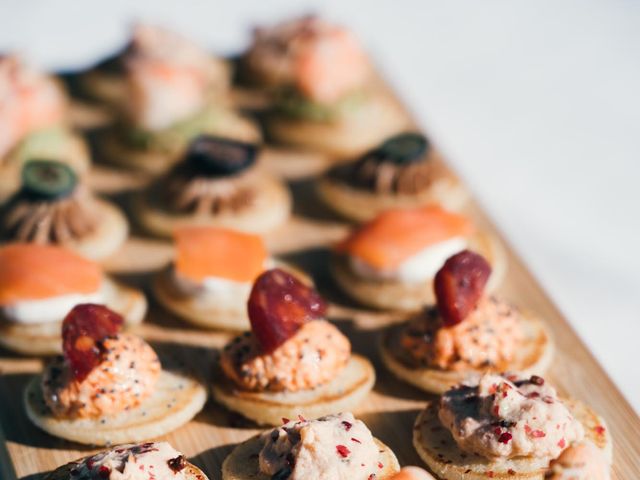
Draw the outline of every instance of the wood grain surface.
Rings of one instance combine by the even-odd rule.
[[[375,347],[379,330],[391,322],[400,320],[402,316],[362,309],[350,301],[334,287],[327,268],[328,247],[347,233],[351,226],[328,211],[314,195],[313,179],[306,179],[293,167],[297,179],[290,182],[296,203],[292,220],[266,240],[275,253],[311,273],[320,290],[331,302],[330,317],[351,339],[355,351],[369,357],[374,362],[378,376],[375,388],[356,414],[365,421],[374,434],[393,449],[402,465],[422,464],[411,444],[413,421],[429,396],[396,380],[381,365]],[[546,321],[555,338],[557,353],[549,377],[562,394],[584,401],[605,417],[614,440],[613,479],[640,479],[640,420],[633,410],[522,262],[506,243],[509,263],[507,276],[499,293],[517,305],[535,312]],[[51,437],[35,428],[27,419],[23,407],[22,392],[29,378],[43,366],[41,360],[21,357],[0,350],[0,476],[1,480],[34,479],[66,462],[91,453],[92,449]],[[210,400],[200,414],[187,425],[163,438],[184,453],[212,479],[219,479],[222,461],[235,445],[257,433],[255,426],[222,408]],[[138,330],[158,350],[164,363],[179,362],[192,369],[208,382],[209,368],[216,351],[230,338],[228,334],[197,330],[164,311],[150,297],[151,305],[147,320]],[[149,296],[149,279],[152,274],[171,260],[172,250],[168,242],[144,237],[134,226],[133,236],[118,254],[108,261],[107,267],[125,282],[141,286]],[[99,166],[93,171],[92,184],[127,207],[127,190],[139,188],[146,182],[145,178]],[[287,171],[286,161],[296,162],[296,154],[271,149],[268,154],[278,159],[267,162],[280,173]],[[468,212],[479,226],[500,235],[476,203],[471,202]]]

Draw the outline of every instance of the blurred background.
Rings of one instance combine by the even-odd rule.
[[[634,371],[640,326],[640,1],[579,0],[522,2],[508,1],[315,1],[221,2],[211,1],[63,1],[0,1],[0,51],[17,50],[36,64],[53,70],[85,67],[124,44],[133,20],[142,19],[175,28],[219,53],[237,53],[247,44],[252,25],[303,13],[316,12],[346,24],[358,34],[388,78],[536,276],[634,406],[640,411],[640,375]]]

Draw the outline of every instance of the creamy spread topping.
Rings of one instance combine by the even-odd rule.
[[[529,379],[520,379],[491,374],[485,374],[476,386],[461,386],[450,390],[443,395],[440,402],[439,417],[443,425],[450,430],[455,441],[462,450],[489,458],[511,458],[521,456],[527,456],[557,458],[570,444],[583,438],[584,432],[582,425],[571,413],[558,397],[555,390],[539,377],[533,376]]]
[[[104,299],[104,291],[101,289],[91,294],[80,294],[82,293],[61,295],[43,299],[24,300],[0,307],[3,318],[18,324],[44,324],[61,322],[69,311],[76,305],[86,303],[103,303]]]
[[[346,94],[362,86],[370,74],[369,64],[358,42],[352,34],[342,27],[325,22],[313,15],[286,22],[270,28],[256,28],[253,45],[247,53],[245,59],[250,68],[259,74],[264,82],[273,86],[293,88],[307,98],[313,101],[328,103],[334,102]]]
[[[252,282],[243,282],[219,277],[209,276],[197,282],[180,274],[174,267],[172,270],[172,283],[181,294],[189,296],[207,297],[217,303],[220,302],[224,303],[228,300],[232,303],[236,303],[241,302],[244,309],[252,286]]]
[[[308,421],[302,419],[288,421],[282,426],[262,434],[263,446],[259,454],[259,463],[260,473],[280,479],[299,480],[364,480],[374,478],[384,466],[380,461],[380,452],[371,433],[364,423],[357,419],[350,413],[342,413]]]
[[[2,233],[5,238],[22,242],[32,242],[41,244],[52,243],[64,245],[81,240],[95,231],[100,221],[100,217],[95,200],[88,190],[79,184],[71,194],[62,198],[51,200],[33,200],[19,193],[8,203],[4,210],[2,226]]]
[[[314,320],[305,324],[290,338],[270,353],[264,353],[253,334],[247,333],[238,337],[225,347],[221,357],[221,365],[227,377],[242,389],[251,390],[286,391],[292,392],[313,388],[332,380],[344,368],[350,357],[351,347],[349,341],[334,325],[324,320]]]
[[[610,480],[610,467],[602,451],[589,441],[583,441],[573,444],[568,448],[555,460],[551,462],[550,468],[545,477],[546,480]]]
[[[152,393],[161,370],[160,361],[151,347],[139,337],[125,333],[113,337],[109,337],[98,344],[104,355],[101,363],[82,380],[75,379],[69,366],[62,357],[58,357],[44,372],[42,386],[46,403],[56,416],[77,418],[109,416],[136,407]]]
[[[142,24],[135,29],[132,41],[125,58],[128,92],[128,112],[133,124],[144,129],[157,130],[168,127],[175,123],[196,113],[205,105],[211,87],[212,79],[221,76],[220,67],[213,63],[206,52],[176,33],[160,28]]]
[[[433,278],[446,259],[452,255],[465,249],[468,243],[465,237],[454,237],[447,240],[430,245],[407,258],[397,265],[390,268],[378,267],[371,264],[357,256],[348,255],[349,264],[352,271],[362,278],[376,280],[390,280],[410,284],[421,283]]]
[[[141,444],[130,444],[122,445],[86,458],[76,463],[71,469],[70,474],[71,478],[79,480],[185,480],[189,478],[186,471],[187,461],[185,457],[166,442],[149,442]]]
[[[239,281],[217,276],[208,276],[197,282],[180,274],[174,267],[171,271],[171,279],[174,286],[180,294],[188,296],[196,297],[209,304],[215,304],[218,309],[236,309],[240,306],[243,311],[246,311],[246,305],[252,286],[252,282],[248,281]],[[264,270],[273,268],[274,264],[273,260],[269,258],[264,262]]]
[[[250,169],[237,175],[220,177],[203,175],[187,162],[178,166],[166,177],[165,182],[160,183],[160,194],[164,193],[165,201],[172,210],[183,213],[190,213],[198,215],[219,214],[225,212],[235,212],[247,208],[253,204],[257,187],[255,171]]]
[[[399,339],[403,354],[413,365],[420,367],[434,367],[449,370],[467,370],[473,368],[491,368],[498,371],[506,369],[517,354],[524,340],[524,335],[521,324],[521,314],[513,307],[491,296],[484,296],[470,314],[460,324],[444,327],[436,309],[429,310],[405,325]]]
[[[63,119],[67,104],[66,99],[55,81],[38,71],[31,69],[20,61],[18,57],[10,55],[0,56],[0,158],[4,157],[23,137],[32,132],[60,123]]]

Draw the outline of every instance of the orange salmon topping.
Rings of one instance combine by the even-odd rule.
[[[472,233],[474,228],[471,222],[464,216],[446,211],[438,206],[428,206],[411,209],[391,209],[384,212],[352,233],[345,241],[338,245],[338,250],[356,257],[374,267],[386,269],[398,267],[403,261],[427,247],[460,236],[466,236]]]
[[[0,248],[0,305],[10,305],[20,301],[42,299],[71,294],[90,294],[99,290],[103,275],[101,268],[97,264],[61,247],[50,245],[24,244],[15,243]]]
[[[179,274],[195,282],[200,282],[207,277],[219,277],[240,282],[252,282],[264,269],[264,264],[268,255],[264,242],[260,236],[214,227],[185,227],[174,231],[176,250],[175,268]]]

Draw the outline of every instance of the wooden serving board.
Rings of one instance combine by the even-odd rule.
[[[419,411],[432,397],[397,380],[383,368],[375,348],[379,330],[402,316],[362,309],[349,300],[334,287],[327,268],[328,246],[345,235],[351,227],[323,207],[313,193],[313,179],[291,181],[295,201],[294,216],[288,224],[267,239],[274,252],[303,268],[313,276],[321,292],[331,301],[330,316],[350,337],[355,351],[368,357],[374,362],[378,377],[374,390],[356,414],[365,421],[374,434],[393,449],[402,465],[422,464],[411,444],[412,425]],[[527,269],[477,205],[471,201],[468,211],[479,227],[494,233],[505,243],[509,260],[508,273],[499,293],[517,305],[535,312],[546,321],[555,338],[557,353],[549,377],[563,395],[584,401],[605,417],[614,440],[613,479],[640,479],[640,419]],[[31,425],[23,411],[22,392],[30,377],[42,368],[41,360],[24,358],[0,351],[0,478],[4,480],[25,479],[34,480],[61,464],[89,454],[95,450],[49,436]],[[236,445],[260,430],[210,400],[202,411],[192,422],[164,438],[186,455],[212,479],[219,479],[222,461]],[[164,311],[150,298],[150,310],[146,321],[139,330],[156,348],[165,362],[177,359],[207,379],[208,368],[215,353],[229,338],[228,334],[196,330]],[[146,238],[134,230],[134,234],[119,254],[108,262],[108,268],[126,281],[148,289],[150,275],[171,260],[172,251],[169,242]],[[100,166],[93,173],[92,183],[102,191],[114,194],[126,207],[126,195],[119,196],[118,191],[142,187],[146,179]]]

